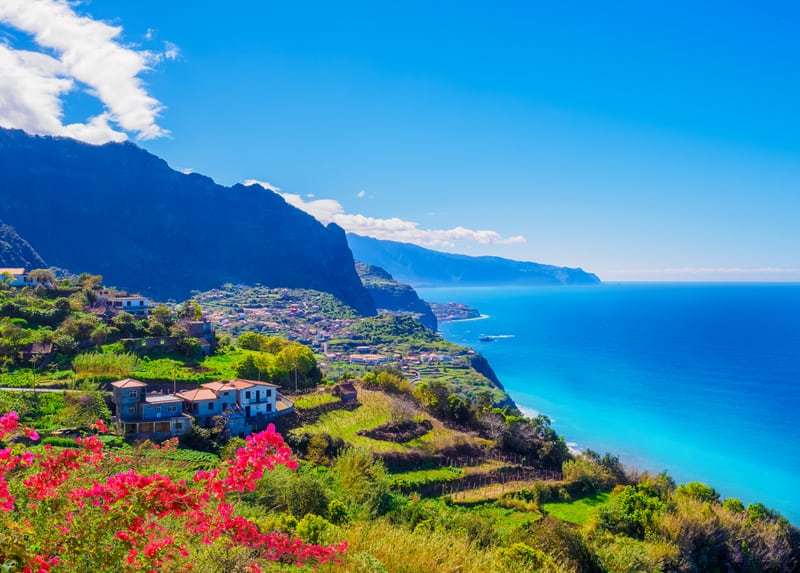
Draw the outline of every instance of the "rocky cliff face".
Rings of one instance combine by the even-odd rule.
[[[348,241],[357,260],[386,269],[398,281],[415,286],[517,285],[556,285],[595,284],[601,282],[597,276],[580,269],[511,260],[498,257],[478,257],[440,252],[405,243],[381,240],[349,234]]]
[[[26,240],[19,236],[13,227],[7,225],[0,221],[0,267],[10,268],[22,267],[28,270],[47,267],[47,265],[41,257]]]
[[[372,297],[377,308],[398,312],[406,312],[414,315],[426,326],[434,331],[438,330],[438,322],[429,305],[419,297],[412,287],[398,282],[386,271],[379,267],[356,262],[356,269],[363,283]]]
[[[178,173],[157,157],[130,143],[93,146],[68,139],[32,136],[18,130],[0,130],[0,217],[28,239],[49,264],[80,272],[85,271],[102,274],[108,284],[134,289],[161,299],[188,297],[191,290],[208,290],[226,282],[315,289],[333,294],[362,314],[375,314],[375,305],[357,275],[343,229],[332,224],[325,227],[309,215],[287,204],[280,196],[259,186],[222,187],[206,176]]]

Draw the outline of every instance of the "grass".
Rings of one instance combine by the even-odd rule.
[[[523,511],[516,509],[502,507],[494,503],[489,503],[473,507],[469,513],[476,513],[492,521],[497,532],[500,538],[504,539],[508,537],[511,533],[527,523],[541,519],[541,514],[537,512],[527,511]]]
[[[411,487],[440,482],[445,482],[455,480],[463,475],[463,470],[458,468],[448,467],[435,468],[423,470],[418,470],[400,473],[392,473],[391,477],[395,484],[400,487]]]
[[[339,398],[327,392],[316,392],[316,393],[304,395],[294,399],[295,408],[308,410],[313,409],[322,405],[339,401]]]
[[[486,573],[492,570],[493,551],[476,547],[465,535],[454,532],[431,531],[427,532],[410,532],[407,527],[392,525],[386,520],[360,521],[341,528],[341,538],[348,541],[347,557],[344,563],[334,569],[348,573],[373,573],[381,571],[396,573]]]
[[[543,510],[559,520],[579,525],[585,525],[596,510],[596,509],[608,502],[609,493],[600,493],[593,496],[567,502],[556,502],[541,504]]]
[[[0,373],[0,387],[32,387],[34,376],[32,369],[28,368],[22,368],[12,371]],[[35,377],[37,387],[43,387],[52,384],[58,384],[62,385],[70,381],[73,375],[72,370],[59,370],[54,372],[50,371],[36,372]]]
[[[408,402],[400,403],[398,399],[382,392],[362,389],[358,392],[360,406],[352,410],[337,410],[323,414],[316,423],[302,427],[302,431],[312,434],[325,433],[342,439],[352,445],[365,447],[374,452],[405,451],[416,449],[437,449],[454,443],[463,438],[463,434],[447,428],[436,420],[432,420],[434,429],[421,437],[404,444],[372,439],[357,435],[357,431],[372,429],[392,421],[401,410],[408,414]]]

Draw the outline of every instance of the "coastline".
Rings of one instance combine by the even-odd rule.
[[[800,471],[800,458],[784,455],[785,443],[800,444],[800,423],[792,414],[800,405],[800,359],[794,350],[800,342],[800,333],[791,318],[800,307],[798,285],[777,289],[770,285],[624,285],[587,289],[450,289],[446,296],[484,309],[491,315],[491,326],[480,329],[517,333],[516,338],[480,345],[478,329],[461,321],[441,324],[440,333],[448,340],[481,351],[496,371],[509,397],[520,410],[545,414],[574,449],[614,453],[629,467],[658,473],[666,469],[677,482],[701,481],[715,488],[724,497],[740,498],[744,503],[761,503],[780,512],[794,523],[800,522],[800,500],[795,493],[795,477]]]

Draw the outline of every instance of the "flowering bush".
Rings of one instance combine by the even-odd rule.
[[[13,445],[0,449],[0,567],[4,571],[41,572],[70,571],[190,571],[196,568],[195,553],[200,546],[220,543],[247,556],[242,571],[257,572],[270,561],[297,565],[336,562],[343,556],[347,544],[324,547],[279,533],[261,531],[255,522],[236,514],[237,494],[254,490],[263,474],[280,464],[294,470],[298,466],[281,437],[271,424],[265,431],[251,435],[233,457],[212,470],[196,472],[192,481],[174,479],[156,472],[143,471],[137,458],[104,451],[103,444],[97,436],[76,439],[76,449],[58,449],[48,445],[34,452],[14,439],[39,439],[34,429],[20,426],[16,412],[0,416],[0,446],[4,439]],[[101,420],[93,427],[98,433],[109,430]],[[175,447],[172,442],[161,447]]]

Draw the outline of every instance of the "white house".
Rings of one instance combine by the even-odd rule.
[[[143,317],[148,315],[153,306],[152,300],[146,297],[138,295],[132,296],[108,296],[105,300],[105,305],[115,313],[122,312],[127,312],[138,317]]]
[[[7,275],[11,277],[9,285],[14,287],[35,286],[41,284],[46,286],[50,283],[47,279],[32,280],[26,271],[24,267],[16,267],[14,268],[0,268],[0,276]]]
[[[258,416],[271,417],[277,412],[276,405],[278,394],[277,390],[279,386],[265,382],[237,379],[226,382],[237,389],[238,402],[240,406],[245,412],[246,418]]]

